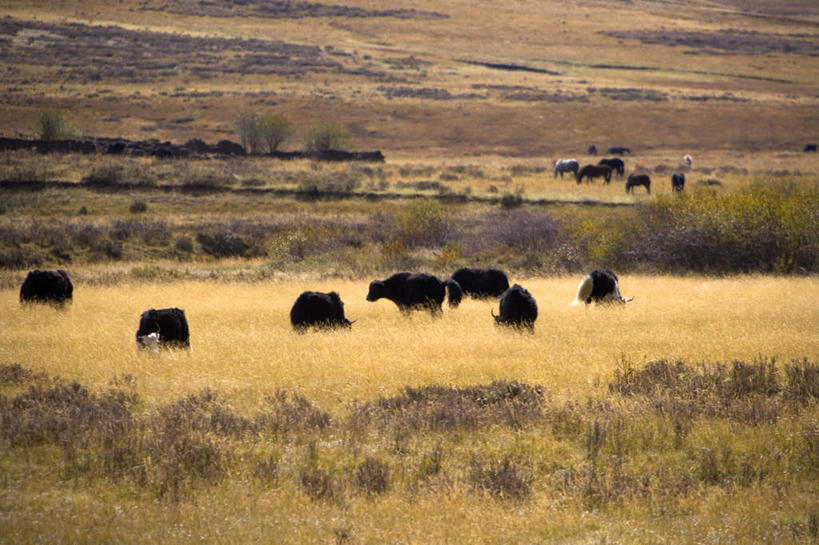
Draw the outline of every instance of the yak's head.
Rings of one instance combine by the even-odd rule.
[[[378,280],[375,280],[370,283],[369,288],[368,294],[366,298],[367,301],[373,302],[385,296],[385,286],[383,282]]]
[[[147,335],[137,336],[137,348],[152,351],[158,351],[160,343],[160,337],[159,333],[151,333]]]

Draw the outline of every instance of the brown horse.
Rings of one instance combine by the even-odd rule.
[[[587,177],[587,183],[593,181],[594,178],[599,177],[604,177],[606,184],[610,183],[612,170],[609,166],[603,165],[593,165],[589,164],[580,169],[577,174],[577,184],[581,183],[583,178]]]
[[[626,184],[626,191],[627,193],[631,192],[632,188],[641,185],[647,189],[647,193],[651,194],[650,193],[650,183],[651,185],[650,177],[646,174],[638,174],[632,173],[628,178]]]

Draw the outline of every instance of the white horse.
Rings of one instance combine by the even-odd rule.
[[[687,154],[683,157],[684,162],[689,169],[691,168],[692,160],[691,156]]]
[[[557,160],[554,165],[554,176],[556,179],[559,173],[562,180],[563,173],[568,172],[572,172],[576,177],[579,167],[579,162],[575,159],[567,159],[563,160]]]

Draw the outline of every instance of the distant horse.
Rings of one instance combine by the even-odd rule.
[[[591,155],[597,155],[597,149],[595,145],[593,144],[589,146],[588,150],[588,154]]]
[[[587,177],[587,183],[593,181],[594,178],[599,177],[604,177],[606,184],[610,183],[612,170],[611,167],[604,165],[585,165],[577,174],[576,179],[578,184],[582,183],[583,178]]]
[[[690,169],[692,164],[692,158],[690,155],[686,154],[683,159],[686,166],[686,167]]]
[[[685,182],[685,175],[682,173],[674,173],[671,178],[671,182],[673,191],[679,192],[683,191]]]
[[[573,173],[576,177],[579,166],[579,164],[577,160],[573,159],[557,160],[554,165],[554,176],[556,179],[559,173],[562,180],[564,173],[569,172]]]
[[[604,165],[609,166],[612,170],[616,172],[618,176],[624,176],[624,163],[621,159],[617,158],[604,158],[599,161],[598,165]]]
[[[612,147],[608,148],[607,153],[614,155],[622,155],[626,153],[631,153],[631,149],[624,147]]]
[[[647,193],[651,194],[650,193],[650,183],[651,185],[650,177],[646,174],[638,174],[632,173],[628,178],[626,184],[626,192],[629,193],[634,187],[642,185],[647,189]]]

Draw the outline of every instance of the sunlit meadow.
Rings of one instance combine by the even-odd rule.
[[[223,393],[242,409],[249,409],[265,395],[279,388],[298,391],[328,410],[335,411],[353,402],[393,395],[403,387],[431,384],[466,385],[505,379],[543,385],[552,392],[571,397],[594,395],[623,359],[636,363],[667,356],[702,362],[776,357],[783,361],[819,356],[819,284],[812,278],[746,276],[726,278],[626,276],[621,279],[621,292],[636,299],[625,307],[570,307],[578,282],[576,277],[514,279],[532,292],[538,302],[539,315],[533,336],[496,328],[490,312],[498,303],[467,299],[457,310],[445,306],[441,320],[418,311],[406,319],[390,301],[366,302],[367,282],[339,280],[241,283],[193,282],[76,288],[74,304],[62,311],[40,306],[18,306],[16,290],[2,292],[3,313],[0,319],[0,359],[76,380],[93,388],[104,388],[114,378],[125,374],[136,377],[137,391],[152,403],[166,402],[207,387]],[[191,328],[192,352],[173,352],[156,357],[137,352],[134,342],[139,316],[145,309],[170,307],[184,308]],[[339,292],[348,318],[355,321],[352,330],[295,335],[289,323],[289,309],[298,294],[306,289]]]

